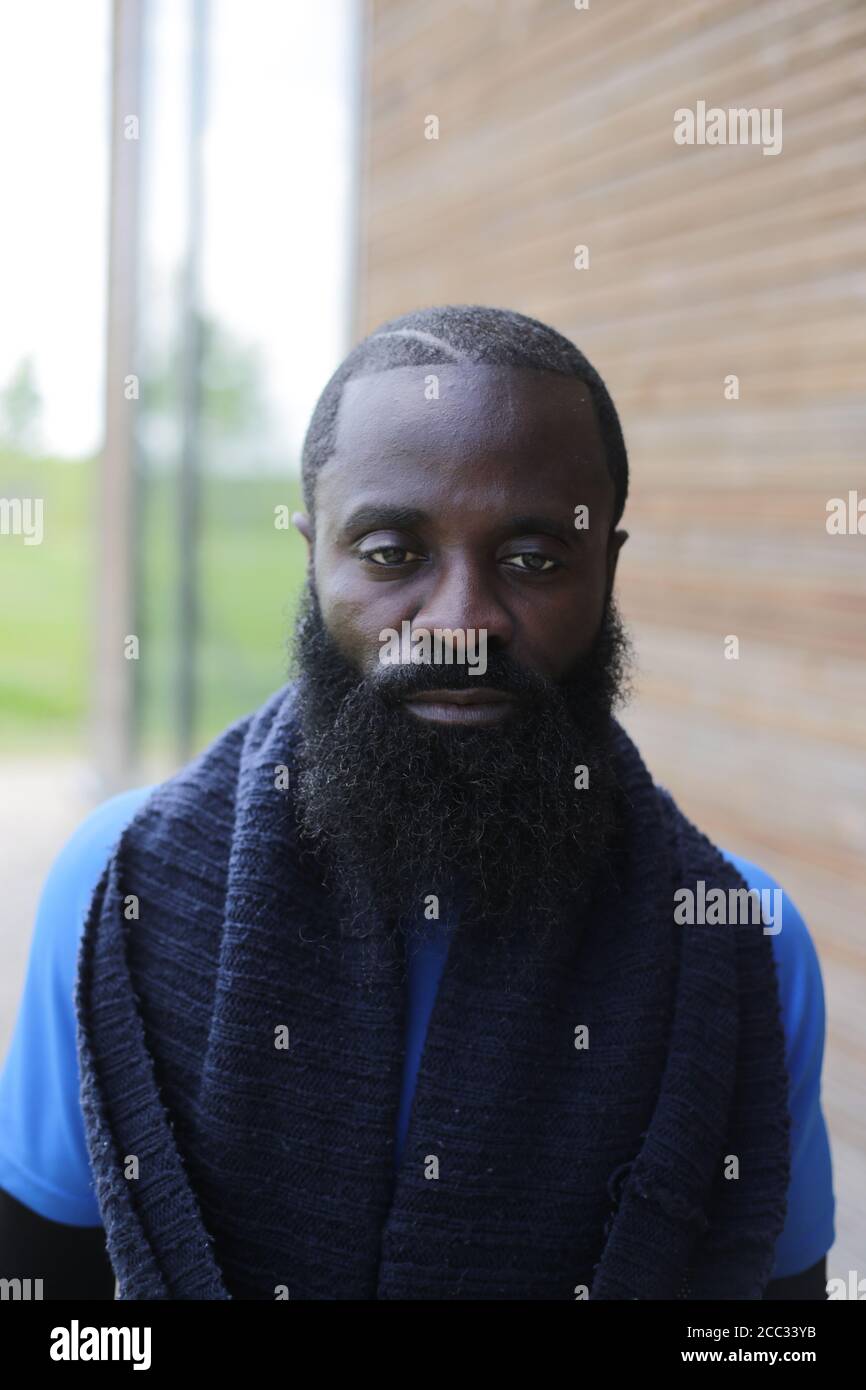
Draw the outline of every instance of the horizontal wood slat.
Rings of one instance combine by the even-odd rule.
[[[610,0],[579,13],[565,0],[370,0],[358,308],[359,331],[419,305],[454,302],[510,306],[548,322],[574,340],[604,376],[619,410],[630,455],[631,483],[617,584],[639,656],[636,699],[622,715],[656,775],[707,832],[776,875],[803,911],[819,950],[827,995],[828,1039],[823,1096],[833,1144],[838,1239],[829,1266],[843,1274],[866,1245],[866,949],[862,908],[866,873],[866,536],[829,536],[826,501],[866,487],[866,10],[860,0]],[[783,150],[768,158],[755,146],[676,145],[673,113],[700,100],[711,106],[783,109]],[[732,633],[740,638],[740,660],[725,660],[723,642]],[[739,376],[739,400],[724,400],[724,377]],[[590,247],[589,269],[573,268],[577,244]],[[440,139],[424,139],[425,117],[439,117]]]

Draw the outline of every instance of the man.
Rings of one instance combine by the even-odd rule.
[[[46,885],[24,1003],[0,1091],[3,1273],[51,1273],[49,1297],[72,1289],[75,1261],[85,1259],[95,1296],[130,1298],[576,1299],[823,1298],[834,1230],[830,1153],[819,1099],[824,1023],[820,970],[805,923],[762,870],[713,847],[655,784],[613,713],[626,691],[629,649],[613,595],[629,469],[616,411],[600,377],[570,341],[533,318],[478,306],[442,306],[388,321],[356,347],[325,387],[302,451],[309,586],[295,642],[299,676],[162,786],[119,797],[91,817]],[[731,907],[684,926],[684,896]],[[739,915],[761,892],[779,891],[781,912]],[[38,1088],[44,1103],[37,1123],[26,1095]],[[40,983],[53,950],[53,991]]]

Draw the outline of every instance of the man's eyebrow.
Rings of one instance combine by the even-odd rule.
[[[352,511],[340,528],[339,534],[341,538],[371,530],[389,527],[397,529],[410,529],[421,528],[430,523],[430,515],[422,509],[384,502],[380,504],[364,504]],[[506,521],[501,529],[511,535],[534,533],[553,535],[568,545],[581,535],[573,526],[550,516],[533,513],[514,516]]]
[[[397,504],[363,504],[350,513],[340,528],[339,534],[342,538],[352,533],[360,533],[366,530],[378,529],[390,526],[399,529],[411,529],[425,525],[430,521],[429,514],[420,509],[401,506]]]
[[[566,543],[571,542],[581,534],[575,530],[573,520],[570,525],[551,517],[538,514],[525,514],[510,518],[506,525],[508,532],[515,534],[535,533],[552,534]]]

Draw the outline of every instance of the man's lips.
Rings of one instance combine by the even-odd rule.
[[[512,695],[493,687],[479,687],[472,689],[451,690],[441,689],[421,692],[406,697],[404,703],[414,716],[432,722],[466,724],[486,724],[497,723],[509,717],[513,711],[516,701]]]

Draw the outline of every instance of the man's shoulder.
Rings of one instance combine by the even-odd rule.
[[[146,785],[123,791],[99,803],[80,823],[64,844],[52,862],[43,888],[42,905],[50,911],[55,906],[68,908],[75,905],[75,915],[80,918],[122,832],[151,796],[154,787]]]
[[[272,692],[258,707],[235,720],[211,739],[202,750],[172,774],[153,788],[147,811],[152,816],[175,812],[181,817],[201,807],[205,798],[208,809],[217,815],[230,816],[233,810],[244,765],[253,763],[257,752],[277,725],[279,729],[292,727],[297,681],[292,681]]]
[[[770,936],[776,963],[789,1078],[789,1109],[791,1117],[791,1172],[786,1223],[777,1243],[773,1279],[791,1277],[809,1269],[831,1249],[835,1238],[835,1204],[831,1148],[821,1098],[826,1026],[824,985],[817,951],[806,920],[780,882],[760,865],[722,850],[752,890],[780,895],[772,908],[781,929]]]
[[[819,958],[813,937],[804,917],[791,897],[778,880],[758,864],[722,850],[723,854],[740,872],[749,888],[764,893],[779,894],[772,907],[776,929],[770,935],[776,964],[782,1017],[786,1040],[786,1050],[792,1088],[794,1094],[809,1093],[814,1109],[818,1105],[826,1030],[825,993]]]
[[[772,941],[778,966],[785,976],[806,973],[820,985],[820,966],[813,938],[805,919],[791,896],[779,881],[764,868],[753,861],[732,853],[720,847],[722,855],[739,870],[749,889],[770,896],[774,931],[768,931]]]
[[[153,790],[149,785],[124,791],[101,802],[84,818],[63,845],[51,863],[40,894],[32,936],[28,968],[31,980],[45,979],[47,989],[53,979],[71,1003],[77,952],[93,893],[125,828],[147,801]]]
[[[43,886],[37,936],[44,938],[60,934],[66,939],[72,929],[77,940],[93,893],[124,832],[137,821],[142,844],[148,845],[150,828],[163,837],[171,837],[175,820],[182,821],[184,835],[212,837],[219,826],[224,830],[231,817],[235,788],[231,774],[239,759],[238,749],[258,721],[267,723],[292,687],[286,686],[270,695],[258,708],[234,721],[209,742],[203,750],[175,772],[161,780],[130,788],[105,799],[89,812],[65,842],[53,860]],[[200,791],[203,778],[208,777],[213,792],[204,802]]]
[[[0,1077],[0,1185],[25,1206],[48,1219],[72,1225],[97,1225],[99,1213],[92,1188],[78,1097],[78,1074],[75,1043],[74,985],[78,950],[92,895],[124,827],[148,799],[151,788],[146,786],[124,791],[99,803],[81,822],[56,855],[43,882],[32,935],[25,981],[13,1034]]]

